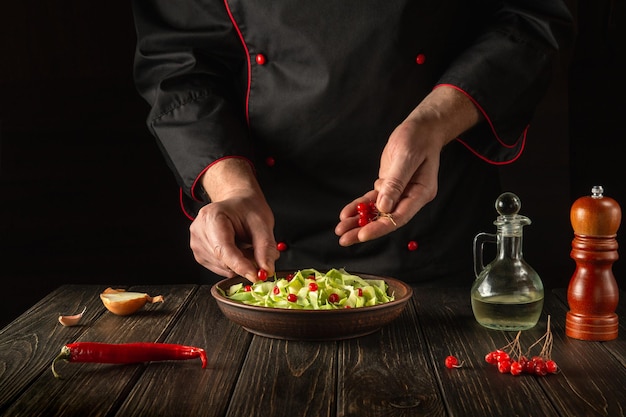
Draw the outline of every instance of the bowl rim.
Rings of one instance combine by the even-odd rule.
[[[244,281],[248,281],[246,278],[239,276],[223,279],[212,285],[211,290],[211,294],[218,302],[250,311],[270,312],[288,314],[357,314],[377,310],[392,308],[407,302],[412,298],[413,292],[413,288],[405,282],[392,277],[363,273],[349,272],[366,279],[381,279],[385,281],[390,288],[392,283],[394,286],[403,288],[405,292],[403,296],[388,302],[371,306],[366,306],[354,308],[323,309],[293,309],[245,304],[239,301],[230,299],[217,290],[227,283],[232,282],[231,285]],[[277,277],[282,271],[276,271]],[[283,270],[282,274],[287,274]]]

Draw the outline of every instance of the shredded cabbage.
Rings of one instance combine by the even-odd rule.
[[[388,285],[381,279],[365,279],[347,272],[343,269],[332,269],[324,274],[313,268],[296,271],[292,279],[281,278],[270,281],[260,281],[248,286],[240,283],[231,286],[224,295],[229,298],[250,305],[291,309],[309,309],[318,310],[363,307],[386,303],[394,300],[394,295],[387,294]],[[317,289],[313,290],[308,285],[314,281],[317,285]],[[297,298],[293,301],[288,300],[289,294],[295,294]],[[329,301],[330,294],[338,294],[334,297],[334,302]],[[309,278],[314,275],[314,280]]]

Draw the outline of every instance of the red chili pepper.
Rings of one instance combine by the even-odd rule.
[[[198,358],[202,359],[202,368],[206,368],[207,358],[205,350],[197,347],[174,344],[141,342],[135,343],[113,344],[94,342],[77,342],[63,346],[60,353],[54,360],[52,364],[52,372],[57,379],[61,377],[55,370],[56,361],[63,360],[67,362],[100,363],[108,363],[123,364],[156,361],[177,360],[184,360]]]

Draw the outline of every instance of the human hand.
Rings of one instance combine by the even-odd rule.
[[[374,189],[348,204],[340,213],[340,222],[334,230],[339,237],[339,245],[346,246],[375,239],[392,232],[407,223],[419,210],[436,196],[438,184],[439,157],[443,144],[435,132],[431,132],[427,126],[411,120],[407,120],[397,127],[391,135],[382,153],[378,179],[374,182]],[[358,227],[358,217],[356,206],[359,202],[369,202],[374,201],[379,212],[387,214],[362,227]]]
[[[478,123],[482,117],[479,111],[469,97],[455,87],[444,85],[433,90],[391,134],[382,153],[378,179],[374,182],[374,189],[348,204],[340,213],[340,221],[335,229],[340,245],[345,246],[367,241],[383,236],[406,224],[418,211],[435,198],[438,188],[438,178],[441,152],[444,146],[466,130]],[[374,201],[378,210],[387,215],[362,227],[358,227],[357,203]]]
[[[265,269],[270,276],[274,274],[274,264],[279,256],[273,234],[274,219],[273,214],[250,171],[238,161],[231,161],[224,163],[220,162],[220,168],[210,168],[211,177],[206,177],[203,182],[212,202],[202,208],[190,226],[190,246],[197,262],[215,273],[229,278],[238,275],[242,276],[253,282],[258,280],[257,275],[258,269]],[[227,181],[227,176],[232,181]]]

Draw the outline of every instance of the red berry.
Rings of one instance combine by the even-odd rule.
[[[244,290],[246,292],[250,292],[252,289],[253,288],[249,285],[245,285]]]
[[[266,270],[263,269],[259,269],[257,273],[257,276],[260,281],[264,281],[267,280],[268,275]]]
[[[280,292],[280,288],[277,286],[276,285],[273,289],[273,293],[276,295],[279,295],[281,291]]]
[[[314,274],[312,274],[308,276],[307,279],[311,280],[315,280],[316,278]]]
[[[309,291],[317,291],[318,289],[318,285],[314,282],[310,282],[308,286]]]
[[[334,304],[335,303],[339,302],[339,295],[335,293],[333,293],[329,295],[328,300],[329,302]]]
[[[525,373],[532,374],[534,373],[534,362],[531,360],[527,360],[527,361],[523,363],[523,370]]]
[[[294,275],[293,273],[289,273],[286,277],[286,279],[289,283],[292,279],[293,281]]]
[[[485,357],[485,361],[488,363],[493,365],[497,364],[497,353],[495,352],[489,352]]]
[[[418,249],[418,245],[416,241],[409,241],[407,245],[408,250],[410,251],[414,251]]]
[[[291,302],[295,302],[297,301],[297,297],[296,294],[290,293],[287,297],[287,301]]]
[[[555,361],[551,360],[549,360],[545,362],[545,366],[548,373],[553,373],[551,374],[557,373],[558,369],[558,367]]]
[[[358,225],[359,227],[363,227],[368,224],[370,223],[370,221],[369,217],[365,216],[360,216],[358,220]]]
[[[277,242],[277,250],[281,252],[283,252],[287,250],[287,244],[283,242],[279,242],[278,244]]]
[[[521,363],[517,361],[513,361],[510,365],[510,372],[511,374],[516,376],[521,374],[523,371],[523,367]]]
[[[364,202],[361,202],[357,204],[356,209],[357,207],[357,212],[362,214],[371,212],[370,211],[370,207],[369,204]]]
[[[547,369],[544,362],[543,364],[543,362],[536,365],[535,366],[534,370],[534,374],[538,376],[544,376],[548,374]]]
[[[510,357],[508,353],[503,351],[497,351],[497,355],[496,356],[497,362],[508,361],[510,362]]]
[[[363,296],[363,292],[362,288],[357,288],[357,294],[360,298],[361,297]]]
[[[451,356],[447,356],[445,360],[445,366],[450,369],[454,368],[458,368],[462,366],[463,365],[459,365],[458,359],[454,356],[450,355]]]
[[[511,369],[511,363],[508,359],[506,360],[502,360],[498,362],[497,366],[500,373],[509,373]]]

